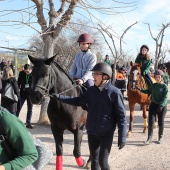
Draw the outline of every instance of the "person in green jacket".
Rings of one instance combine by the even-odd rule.
[[[31,136],[28,132],[24,124],[15,116],[11,114],[4,108],[0,106],[0,170],[21,170],[30,165],[37,160],[38,156],[37,150],[33,142],[33,140]],[[8,143],[9,141],[10,145],[6,145],[13,149],[9,149],[14,151],[11,152],[15,154],[11,156],[11,155],[4,145],[4,142]],[[3,140],[5,136],[7,139]]]
[[[148,90],[140,89],[137,86],[136,88],[140,90],[142,93],[151,94],[151,103],[149,107],[149,117],[148,134],[148,138],[145,144],[149,145],[152,141],[153,130],[154,122],[157,114],[158,116],[158,124],[159,128],[158,133],[158,143],[160,144],[162,141],[164,126],[164,120],[167,110],[168,91],[168,87],[167,86],[163,81],[163,76],[164,74],[162,70],[156,70],[154,74],[154,75],[156,82],[157,83],[152,84],[152,85]]]
[[[166,66],[162,66],[164,67],[162,69],[164,73],[163,80],[164,78],[164,82],[168,87],[169,76],[167,72],[167,70]]]
[[[150,70],[150,66],[151,62],[150,57],[148,54],[149,48],[147,45],[142,45],[140,49],[140,52],[137,57],[135,61],[135,63],[139,63],[138,64],[142,63],[141,70],[141,74],[145,79],[147,83],[147,84],[149,87],[153,84],[150,74],[149,75]]]
[[[111,65],[111,63],[108,55],[106,55],[105,58],[104,62],[109,65]]]

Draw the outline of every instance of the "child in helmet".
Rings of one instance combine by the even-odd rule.
[[[135,61],[135,63],[139,63],[138,64],[142,63],[141,70],[142,77],[143,75],[145,79],[146,77],[146,79],[148,86],[151,86],[153,83],[150,75],[149,74],[151,61],[149,55],[148,56],[149,47],[146,45],[142,45],[140,49],[140,52],[137,57]]]
[[[88,112],[87,117],[86,126],[88,137],[88,141],[90,153],[91,161],[91,170],[97,170],[101,168],[103,170],[110,170],[108,163],[108,159],[112,144],[114,132],[116,128],[116,125],[118,125],[118,146],[120,150],[125,146],[126,138],[126,125],[127,127],[125,108],[122,95],[120,91],[115,87],[111,83],[110,79],[112,75],[112,69],[108,64],[104,63],[98,63],[92,68],[94,81],[94,86],[88,88],[86,92],[79,97],[61,96],[57,94],[52,95],[57,99],[65,103],[74,105],[79,106],[87,104],[88,106]]]
[[[165,67],[164,65],[162,69],[164,73],[163,80],[164,78],[164,82],[168,87],[169,76],[168,75],[166,66]]]
[[[165,115],[167,111],[168,90],[168,86],[163,83],[163,77],[164,73],[160,70],[156,70],[154,74],[154,75],[156,82],[157,83],[152,84],[152,85],[148,90],[144,90],[137,88],[138,89],[142,92],[147,94],[151,94],[151,103],[149,107],[149,121],[148,134],[148,138],[146,142],[144,143],[148,145],[149,144],[152,142],[153,128],[154,122],[157,114],[158,116],[158,124],[159,128],[158,133],[158,143],[160,144],[162,140],[163,133],[164,127],[164,121]]]
[[[81,35],[80,36],[77,41],[79,44],[81,51],[76,55],[72,65],[69,72],[70,76],[71,76],[76,79],[77,83],[81,85],[84,83],[85,83],[87,87],[93,86],[94,84],[94,83],[91,71],[89,71],[93,68],[97,61],[97,58],[95,54],[91,52],[90,47],[93,42],[92,38],[90,34],[85,33]]]
[[[122,94],[124,98],[124,93],[126,90],[126,74],[125,76],[126,72],[125,74],[126,70],[124,66],[123,66],[119,68],[119,71],[116,76],[115,86],[119,89],[121,89],[119,90],[123,93]]]

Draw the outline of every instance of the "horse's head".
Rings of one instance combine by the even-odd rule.
[[[130,79],[131,90],[135,90],[137,85],[138,85],[138,82],[141,76],[141,72],[140,68],[142,65],[142,63],[139,64],[131,62],[130,64],[131,64]]]
[[[41,104],[45,96],[49,95],[49,91],[51,90],[54,85],[54,81],[52,77],[52,76],[54,73],[53,69],[52,68],[51,64],[55,57],[55,56],[52,57],[48,59],[36,58],[29,56],[28,56],[30,60],[33,64],[32,77],[31,91],[30,98],[33,104]]]

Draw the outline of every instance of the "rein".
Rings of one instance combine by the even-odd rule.
[[[72,79],[66,72],[58,63],[54,62],[55,66],[62,72],[66,75],[71,82],[73,86],[73,87],[70,88],[63,91],[59,93],[56,93],[59,95],[67,92],[77,87],[80,87],[80,85],[75,83],[74,79],[73,81]],[[35,88],[38,88],[44,91],[43,97],[41,98],[45,99],[45,97],[53,97],[53,96],[49,94],[50,89],[50,85],[52,78],[52,72],[49,77],[49,80],[47,86],[45,87],[41,85],[36,85]],[[52,68],[50,65],[50,69]]]
[[[69,91],[81,85],[76,85],[74,86],[73,87],[59,93],[56,94],[60,95]],[[53,97],[52,95],[48,94],[48,96]]]

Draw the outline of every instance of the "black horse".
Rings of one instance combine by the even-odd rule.
[[[53,97],[50,97],[50,100],[47,111],[51,124],[51,129],[55,140],[56,148],[56,170],[62,170],[62,159],[63,151],[62,147],[64,130],[68,129],[70,131],[74,134],[74,147],[73,154],[76,160],[78,166],[84,166],[84,161],[81,156],[80,146],[81,144],[83,132],[83,128],[86,122],[87,112],[80,107],[73,106],[56,101]],[[28,56],[30,60],[33,64],[32,76],[32,80],[31,93],[30,98],[33,104],[41,104],[44,98],[44,96],[49,95],[53,93],[59,93],[63,92],[67,90],[67,95],[72,96],[79,96],[80,92],[80,88],[74,85],[72,80],[62,68],[58,64],[55,60],[55,56],[48,59],[39,59]]]

